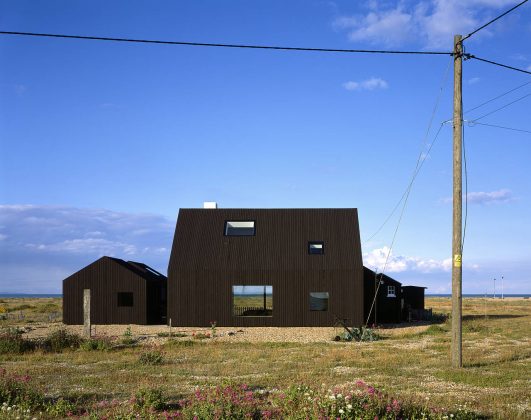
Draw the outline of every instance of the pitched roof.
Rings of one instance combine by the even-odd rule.
[[[114,261],[122,266],[127,269],[134,272],[136,274],[149,281],[165,281],[168,279],[164,275],[154,269],[143,263],[130,261],[125,261],[121,259],[113,257],[103,257]]]

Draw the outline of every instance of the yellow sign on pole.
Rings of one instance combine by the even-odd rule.
[[[455,254],[454,257],[454,267],[461,267],[462,261],[462,255],[460,254]]]

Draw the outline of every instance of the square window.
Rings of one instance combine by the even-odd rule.
[[[324,254],[324,242],[322,241],[312,241],[308,242],[308,253],[312,255],[320,255]]]
[[[395,290],[395,286],[388,286],[388,290],[387,297],[396,297]]]
[[[117,303],[119,307],[132,307],[134,302],[133,299],[133,293],[131,292],[118,292],[117,297]]]
[[[327,311],[328,309],[329,293],[327,292],[310,292],[310,299],[309,303],[310,311]]]
[[[232,285],[233,305],[233,315],[241,317],[271,317],[273,309],[273,287],[269,285]]]
[[[255,236],[255,221],[225,221],[225,230],[224,232],[225,236]]]

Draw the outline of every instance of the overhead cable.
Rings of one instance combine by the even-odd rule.
[[[479,125],[496,128],[514,131],[526,133],[531,134],[531,130],[520,129],[509,127],[491,124],[487,123],[483,123],[475,121],[467,121],[467,125],[470,127],[474,127],[475,125]]]
[[[516,87],[499,95],[484,102],[472,108],[465,111],[464,114],[475,110],[485,105],[502,97],[517,90],[530,84],[531,84],[531,81],[529,81]]]
[[[387,50],[346,49],[328,48],[300,47],[273,46],[267,45],[232,44],[216,43],[206,43],[177,41],[157,40],[126,38],[105,37],[42,33],[26,32],[4,31],[0,31],[1,35],[13,35],[37,37],[45,37],[103,41],[153,44],[176,45],[186,46],[205,47],[234,48],[247,49],[259,49],[272,50],[295,51],[324,52],[349,53],[364,53],[387,54],[404,54],[427,55],[453,55],[453,52],[423,51],[409,51]]]
[[[513,7],[495,18],[473,31],[461,39],[461,43],[462,42],[481,30],[493,23],[504,16],[521,6],[527,2],[529,0],[523,0],[523,1]]]
[[[526,98],[530,96],[531,96],[531,93],[529,93],[525,95],[502,106],[481,116],[477,118],[474,118],[470,121],[474,122],[484,118],[503,109],[507,108],[509,106]]]
[[[531,71],[526,70],[507,65],[489,60],[477,57],[477,56],[469,54],[467,58],[473,59],[491,64],[523,73],[531,75]]]
[[[425,155],[424,150],[433,122],[434,118],[439,107],[445,85],[446,85],[452,60],[450,60],[443,74],[438,95],[436,99],[424,137],[421,144],[421,149],[418,156],[415,168],[413,172],[413,176],[401,197],[396,204],[390,213],[376,231],[367,239],[362,243],[365,244],[371,240],[380,232],[397,210],[412,184],[415,180],[424,162],[423,156]],[[439,133],[437,133],[434,140],[430,146],[430,151],[437,137]],[[442,127],[439,128],[439,132],[440,130]]]

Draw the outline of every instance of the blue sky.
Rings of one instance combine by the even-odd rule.
[[[398,56],[306,53],[183,47],[0,36],[0,292],[60,293],[62,279],[102,255],[142,261],[165,273],[178,208],[200,207],[203,201],[217,201],[221,207],[358,207],[363,241],[372,236],[404,193],[420,153],[432,142],[439,125],[452,115],[452,70],[448,56]],[[57,1],[39,2],[3,0],[0,4],[0,26],[2,30],[190,41],[343,48],[377,48],[450,51],[454,33],[466,34],[518,2],[505,0],[347,1],[126,1]],[[464,255],[464,293],[492,293],[493,279],[504,276],[506,293],[531,293],[531,169],[531,134],[485,126],[465,126],[469,194],[468,225]],[[430,293],[450,292],[451,216],[451,126],[443,127],[414,185],[386,271],[404,284],[428,285]],[[525,5],[465,42],[468,53],[524,69],[531,69],[531,6]],[[464,62],[463,90],[465,110],[530,81],[531,76],[471,60]],[[531,96],[482,119],[483,123],[530,130]],[[366,265],[381,268],[398,219],[398,212],[376,236],[362,246]],[[468,114],[464,119],[473,120],[531,92],[531,83]],[[443,93],[428,136],[424,137],[441,87]]]

